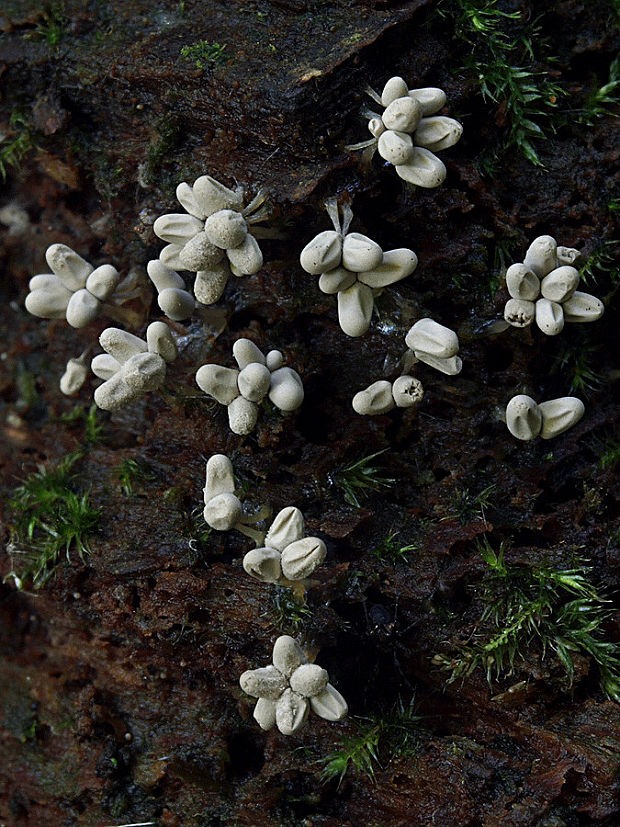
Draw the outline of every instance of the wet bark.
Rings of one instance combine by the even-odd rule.
[[[497,251],[509,246],[518,262],[532,238],[546,232],[588,257],[614,236],[613,169],[618,154],[611,114],[582,125],[576,112],[603,77],[617,44],[608,3],[524,3],[553,45],[558,77],[568,90],[565,122],[537,146],[544,167],[533,167],[517,151],[501,154],[493,176],[480,173],[480,161],[506,132],[503,104],[482,100],[450,25],[432,3],[164,2],[65,3],[60,7],[8,0],[0,16],[0,115],[8,141],[25,129],[30,137],[18,166],[9,164],[0,203],[0,241],[4,271],[0,286],[0,524],[6,553],[0,556],[1,576],[19,568],[9,497],[29,474],[81,448],[76,484],[104,514],[84,563],[72,552],[43,589],[16,590],[13,577],[0,584],[1,821],[8,824],[317,825],[612,825],[618,817],[618,706],[601,694],[596,667],[584,656],[570,688],[556,661],[533,652],[489,688],[482,670],[451,684],[432,658],[453,653],[481,616],[477,589],[484,567],[474,542],[483,535],[513,563],[566,565],[587,558],[597,587],[611,596],[618,583],[620,490],[616,468],[601,466],[601,444],[618,439],[617,301],[609,268],[590,289],[609,302],[603,319],[550,338],[529,329],[494,333],[484,323],[501,317],[508,292],[490,287],[502,267]],[[116,414],[100,414],[102,438],[85,449],[83,420],[60,421],[77,406],[87,412],[95,385],[89,380],[76,401],[63,397],[57,386],[67,360],[95,344],[104,322],[79,331],[27,315],[23,305],[29,277],[46,270],[44,251],[52,242],[66,243],[95,265],[110,261],[123,272],[156,256],[162,246],[151,230],[155,216],[177,210],[174,187],[207,172],[228,185],[269,189],[277,238],[261,241],[266,263],[259,275],[232,280],[215,310],[172,325],[182,349],[163,390]],[[348,701],[352,716],[380,715],[414,693],[423,722],[416,754],[383,757],[373,780],[351,770],[340,786],[319,780],[320,759],[357,731],[355,718],[333,725],[315,718],[295,737],[260,732],[237,680],[242,671],[268,664],[274,638],[283,633],[297,634]],[[277,613],[273,588],[249,580],[240,565],[250,543],[238,533],[199,535],[205,458],[218,451],[230,455],[250,505],[297,506],[328,547],[327,561],[315,574],[298,627]],[[409,190],[377,158],[365,165],[344,146],[365,139],[365,86],[379,88],[396,73],[414,86],[437,85],[448,92],[447,113],[464,122],[464,139],[442,155],[449,172],[438,190]],[[368,334],[351,340],[337,326],[336,305],[298,265],[299,250],[329,224],[322,201],[346,190],[352,198],[356,229],[388,248],[412,247],[421,262],[413,276],[384,291]],[[300,411],[285,418],[265,408],[254,433],[244,438],[229,433],[225,410],[201,399],[193,375],[207,361],[232,367],[231,344],[244,335],[266,350],[278,347],[304,380],[306,399]],[[350,398],[376,379],[397,377],[408,327],[426,315],[458,331],[465,369],[454,379],[418,365],[426,396],[420,408],[371,418],[354,415]],[[516,443],[500,416],[515,392],[546,399],[568,394],[572,375],[559,362],[568,349],[585,354],[599,381],[587,393],[584,420],[557,440]],[[346,503],[336,481],[346,465],[379,450],[378,465],[395,484],[369,495],[360,509]],[[222,60],[199,69],[180,49],[203,40],[226,46]],[[370,554],[392,533],[415,550],[393,564]],[[128,495],[119,484],[119,465],[131,457],[149,470]],[[162,317],[151,298],[133,307],[142,322]],[[604,628],[607,639],[618,640],[617,612]],[[481,510],[474,498],[491,485],[490,501]]]

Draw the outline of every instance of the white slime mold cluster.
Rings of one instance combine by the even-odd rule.
[[[209,526],[218,531],[238,530],[255,540],[259,546],[245,555],[243,561],[245,571],[259,581],[290,586],[306,580],[325,559],[326,546],[319,538],[305,536],[304,518],[300,510],[294,507],[283,508],[276,516],[266,536],[249,526],[267,517],[268,509],[264,507],[251,517],[244,513],[242,503],[236,495],[232,463],[224,454],[215,454],[207,461],[204,494],[204,519]],[[281,636],[274,642],[273,665],[244,672],[240,678],[241,689],[258,700],[254,710],[254,717],[262,729],[270,730],[275,724],[283,735],[289,735],[298,731],[307,720],[310,709],[325,720],[338,721],[347,714],[348,708],[344,699],[328,681],[327,671],[309,662],[297,642],[289,636]]]
[[[259,543],[262,542],[265,534],[249,527],[260,521],[270,514],[270,509],[264,505],[254,516],[244,513],[243,505],[235,493],[235,486],[232,462],[223,454],[216,454],[209,459],[206,465],[206,478],[204,490],[204,509],[203,514],[206,524],[216,531],[227,531],[235,529]]]
[[[402,375],[392,383],[386,380],[378,380],[365,389],[359,392],[353,397],[352,404],[354,410],[361,415],[380,415],[388,412],[395,407],[406,408],[419,404],[423,400],[424,392],[422,384],[419,380],[409,375]]]
[[[338,721],[345,717],[348,711],[347,703],[340,693],[330,684],[327,671],[313,663],[309,663],[304,652],[292,637],[284,635],[277,638],[273,648],[272,665],[257,669],[245,671],[240,677],[239,683],[244,692],[258,699],[252,715],[263,730],[269,730],[276,726],[283,735],[293,735],[306,723],[311,709],[318,716],[329,721]]]
[[[576,424],[582,417],[585,411],[584,403],[577,398],[571,396],[563,397],[539,403],[527,395],[521,394],[513,397],[509,402],[506,409],[506,423],[510,433],[518,439],[528,441],[540,436],[544,439],[551,439],[563,433]]]
[[[439,371],[448,375],[457,375],[462,369],[462,359],[458,356],[459,344],[457,333],[429,318],[423,318],[414,324],[407,333],[405,340],[407,346],[412,352],[416,359]]]
[[[136,289],[137,278],[135,274],[130,274],[121,283],[118,271],[108,263],[95,268],[65,244],[53,244],[46,250],[46,260],[53,273],[36,275],[29,282],[29,292],[25,300],[26,309],[33,315],[47,319],[65,319],[73,328],[83,328],[92,322],[100,315],[114,313],[114,308],[134,298],[139,293]]]
[[[362,336],[369,328],[375,297],[387,286],[403,279],[412,273],[417,265],[417,256],[412,250],[405,248],[394,249],[384,253],[380,246],[367,236],[354,232],[348,232],[353,215],[349,205],[343,205],[341,222],[336,199],[329,199],[325,206],[335,229],[321,232],[305,246],[300,255],[300,262],[303,269],[311,275],[319,275],[319,288],[326,294],[337,294],[338,304],[338,317],[341,329],[350,337]]]
[[[246,207],[242,188],[231,190],[206,174],[192,184],[180,183],[175,194],[185,213],[161,215],[153,224],[154,233],[168,244],[146,269],[157,291],[159,308],[174,322],[189,318],[198,303],[209,306],[220,298],[230,277],[256,274],[263,265],[262,252],[250,228],[268,217],[262,190]],[[371,238],[349,230],[353,215],[350,207],[332,198],[325,203],[334,228],[320,233],[301,250],[300,263],[305,272],[318,277],[321,292],[337,296],[339,324],[346,335],[358,338],[368,330],[376,296],[386,287],[407,277],[417,268],[417,255],[407,247],[385,251]],[[243,569],[258,581],[300,589],[327,557],[323,540],[306,536],[303,512],[291,505],[279,511],[266,534],[253,526],[271,514],[265,505],[249,515],[236,492],[232,463],[224,454],[214,454],[206,464],[203,519],[215,531],[237,530],[257,543],[243,558]],[[366,90],[382,109],[382,115],[366,110],[372,139],[348,148],[377,151],[408,184],[428,188],[440,186],[447,174],[444,164],[434,153],[458,143],[463,129],[456,120],[437,114],[447,102],[444,91],[431,87],[410,90],[402,77],[391,77],[380,96],[371,89]],[[599,299],[578,291],[577,250],[559,246],[551,236],[539,236],[529,247],[523,262],[509,267],[505,278],[510,297],[503,313],[508,324],[522,328],[535,322],[546,335],[558,335],[565,322],[589,322],[600,318],[605,307]],[[328,682],[328,672],[311,662],[294,638],[281,635],[274,643],[272,665],[242,673],[240,687],[258,700],[252,714],[264,731],[276,726],[283,735],[292,735],[304,725],[311,710],[328,721],[340,721],[349,711],[343,696]],[[52,272],[31,278],[25,308],[34,315],[50,319],[64,319],[75,328],[83,328],[103,313],[114,316],[120,306],[140,294],[134,274],[121,281],[117,270],[108,264],[95,268],[67,246],[54,243],[45,254]],[[283,412],[295,411],[304,401],[304,388],[298,372],[284,365],[280,350],[264,354],[250,339],[240,338],[232,346],[237,369],[206,363],[195,372],[199,388],[226,407],[231,431],[246,436],[256,425],[259,405],[266,397]],[[95,403],[111,412],[162,386],[168,364],[177,357],[177,347],[167,324],[155,321],[147,327],[145,340],[117,328],[106,328],[98,339],[105,352],[92,359],[92,371],[105,382],[95,390]],[[509,400],[505,414],[508,429],[518,440],[550,439],[568,430],[582,418],[585,405],[576,397],[564,397],[540,403],[522,393]],[[430,318],[422,318],[407,332],[404,370],[419,361],[451,377],[461,373],[458,334]],[[425,393],[420,380],[406,373],[394,381],[378,380],[354,396],[352,406],[359,415],[374,415],[419,404]],[[69,360],[60,383],[63,394],[76,394],[85,382],[88,348],[80,357]],[[193,295],[178,271],[195,272]]]
[[[291,368],[282,366],[283,358],[281,351],[273,350],[266,355],[249,339],[241,338],[233,344],[233,355],[238,365],[238,370],[211,364],[201,365],[196,374],[196,382],[203,391],[227,407],[230,430],[235,434],[246,435],[254,429],[258,415],[258,405],[267,395],[273,404],[283,412],[295,411],[302,403],[304,396],[303,384],[298,373]]]
[[[247,206],[243,207],[243,189],[230,190],[209,175],[198,177],[192,186],[184,182],[179,184],[176,191],[177,199],[187,213],[162,215],[153,224],[154,233],[167,244],[157,260],[149,262],[148,273],[158,292],[158,303],[163,312],[172,319],[180,320],[192,314],[196,300],[206,306],[216,302],[221,296],[231,273],[237,276],[252,275],[259,271],[263,263],[263,256],[255,237],[249,230],[249,226],[265,220],[269,215],[264,205],[266,194],[261,190]],[[190,294],[177,270],[195,271],[194,297]]]
[[[513,327],[526,327],[534,322],[545,335],[553,336],[561,333],[565,322],[574,323],[592,322],[600,318],[604,311],[604,305],[599,299],[589,294],[577,291],[580,273],[573,265],[581,253],[576,249],[559,246],[553,237],[546,235],[535,238],[529,247],[523,262],[511,265],[506,272],[506,285],[511,297],[505,305],[504,318]]]
[[[95,356],[92,361],[91,368],[94,374],[106,381],[94,391],[94,400],[99,408],[112,411],[136,401],[146,393],[160,388],[163,384],[166,374],[166,365],[177,357],[177,348],[168,326],[164,322],[156,321],[147,326],[146,341],[118,328],[106,328],[98,339],[106,353]]]
[[[420,361],[448,375],[456,375],[462,370],[462,361],[458,355],[459,345],[457,333],[429,318],[424,318],[415,323],[407,333],[405,340],[414,364]],[[353,409],[360,415],[377,415],[387,413],[395,407],[404,408],[415,406],[422,401],[424,394],[422,383],[414,377],[404,373],[393,382],[378,380],[354,396],[352,402]]]
[[[326,547],[323,541],[318,538],[305,536],[304,516],[297,507],[286,507],[277,514],[265,538],[265,546],[248,551],[243,560],[243,567],[248,574],[261,582],[289,584],[307,579],[323,562],[326,555]]]
[[[380,96],[371,88],[365,89],[370,97],[384,109],[382,115],[369,110],[364,110],[373,139],[347,147],[351,150],[370,148],[395,167],[397,174],[408,183],[425,188],[435,188],[445,181],[446,167],[434,153],[452,146],[460,139],[463,129],[461,124],[454,119],[436,114],[446,104],[446,95],[441,89],[430,87],[409,90],[403,78],[396,76],[388,80]]]

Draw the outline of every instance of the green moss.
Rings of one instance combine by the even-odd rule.
[[[599,468],[603,470],[613,470],[620,462],[620,428],[617,427],[612,429],[608,429],[601,434],[591,437],[588,441],[588,446],[592,452],[596,455]]]
[[[20,739],[21,743],[25,743],[28,741],[32,741],[36,740],[37,730],[40,726],[36,715],[32,714],[30,720],[24,723],[24,726],[20,735]]]
[[[620,461],[620,438],[611,439],[604,445],[604,449],[601,453],[599,462],[601,469],[611,469],[616,467]]]
[[[422,717],[417,712],[414,697],[406,706],[401,700],[388,714],[374,716],[357,725],[358,733],[354,736],[341,739],[338,747],[319,761],[324,765],[319,778],[325,783],[338,778],[338,787],[350,768],[357,773],[366,775],[371,781],[375,781],[375,765],[385,768],[393,759],[417,755],[424,730],[421,725]]]
[[[620,646],[604,639],[604,626],[610,615],[609,603],[589,580],[590,570],[582,564],[571,568],[556,569],[546,562],[536,566],[507,563],[504,558],[504,545],[496,553],[486,538],[477,546],[487,568],[476,590],[482,609],[480,619],[455,658],[436,656],[434,662],[450,670],[449,682],[469,676],[477,668],[483,668],[489,683],[514,671],[519,661],[534,650],[541,659],[552,657],[563,670],[570,686],[574,681],[576,655],[588,657],[598,666],[601,690],[609,697],[620,702]]]
[[[9,502],[9,509],[12,521],[10,525],[11,534],[10,551],[14,568],[12,575],[16,583],[31,583],[35,589],[42,587],[53,577],[63,551],[68,561],[71,551],[76,551],[82,561],[89,551],[88,540],[99,527],[101,512],[90,504],[88,494],[78,490],[72,467],[83,455],[79,452],[67,456],[58,465],[32,473],[14,492]]]
[[[494,298],[503,281],[507,268],[514,261],[522,240],[518,232],[496,236],[488,231],[483,231],[479,239],[473,243],[467,258],[467,270],[451,269],[451,281],[457,289],[471,298],[472,292],[478,300],[484,302]]]
[[[594,369],[601,346],[598,342],[592,340],[590,332],[586,329],[579,329],[574,332],[572,340],[565,340],[561,349],[556,357],[552,368],[552,372],[559,372],[569,384],[571,393],[587,397],[601,389],[605,381],[605,377]]]
[[[35,372],[29,368],[24,360],[18,359],[16,363],[14,378],[16,393],[16,408],[23,414],[36,408],[39,398],[36,382],[37,377]]]
[[[127,458],[122,460],[116,472],[116,476],[120,487],[125,496],[131,496],[134,492],[135,486],[156,479],[156,477],[148,463],[140,459]]]
[[[18,172],[25,157],[35,146],[31,124],[25,115],[17,109],[13,109],[9,117],[8,124],[4,131],[0,133],[0,177],[5,183],[9,168],[13,168]]]
[[[492,505],[493,495],[496,487],[495,484],[491,484],[477,493],[473,493],[467,486],[456,487],[452,502],[455,509],[441,519],[443,521],[457,518],[463,526],[473,521],[480,520],[486,521],[486,508]]]
[[[586,99],[584,106],[578,116],[579,122],[592,127],[596,120],[604,116],[618,117],[618,113],[613,110],[620,104],[620,54],[612,62],[610,66],[608,82],[591,92]]]
[[[403,545],[397,540],[399,532],[395,531],[391,531],[381,543],[369,550],[369,554],[375,557],[381,562],[386,564],[395,565],[399,562],[408,563],[407,553],[419,550],[419,546],[415,544]]]
[[[82,424],[84,428],[83,441],[83,450],[87,449],[102,442],[103,436],[103,424],[100,418],[100,411],[94,403],[87,408],[77,404],[71,411],[58,417],[60,422],[71,425],[76,424]]]
[[[53,2],[44,5],[40,12],[40,19],[36,26],[33,30],[26,33],[25,38],[44,40],[51,50],[57,50],[66,33],[68,21],[65,12],[65,2]]]
[[[202,506],[192,510],[186,522],[186,530],[188,537],[188,545],[191,550],[195,550],[200,547],[204,548],[208,545],[212,530],[207,524],[204,519]]]
[[[608,239],[600,241],[592,252],[585,260],[579,269],[582,285],[590,287],[602,282],[611,288],[610,298],[620,284],[620,266],[617,262],[617,250],[620,245],[620,239]],[[616,209],[613,200],[608,207],[612,213]]]
[[[536,21],[527,22],[519,11],[505,12],[497,8],[497,0],[441,0],[436,13],[452,22],[454,29],[454,38],[464,46],[462,54],[463,68],[476,78],[483,98],[498,105],[498,114],[506,124],[501,152],[515,148],[534,165],[542,165],[535,144],[546,137],[546,131],[554,131],[558,99],[566,93],[550,76],[549,65],[555,61],[547,52],[547,41],[542,37]],[[479,160],[480,170],[492,176],[497,171],[498,151],[491,150]]]
[[[299,601],[289,588],[273,585],[270,597],[271,606],[275,616],[275,625],[280,631],[288,633],[297,634],[307,621],[312,615],[312,611],[306,604],[304,600]]]
[[[328,477],[330,482],[341,490],[347,503],[361,509],[361,503],[371,491],[378,491],[391,487],[396,483],[395,479],[382,476],[382,470],[380,466],[372,463],[372,460],[384,453],[386,449],[361,458],[355,462],[336,471]]]
[[[321,780],[325,783],[337,778],[339,786],[350,767],[359,774],[365,774],[370,780],[375,781],[374,766],[379,760],[377,755],[380,733],[380,725],[372,723],[367,726],[361,727],[358,735],[341,739],[339,747],[327,755],[323,760],[324,766],[321,772]]]
[[[211,43],[205,40],[189,45],[183,46],[180,52],[181,56],[186,59],[194,62],[194,66],[198,69],[203,70],[212,68],[216,65],[223,63],[226,59],[225,52],[227,44]]]
[[[489,291],[492,298],[500,286],[508,268],[516,260],[517,252],[520,246],[520,240],[518,232],[511,235],[503,235],[496,238],[493,249],[493,265],[492,274],[489,279]]]

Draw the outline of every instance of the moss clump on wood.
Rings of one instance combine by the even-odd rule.
[[[42,588],[54,575],[63,550],[68,561],[71,551],[76,551],[82,561],[89,550],[88,540],[100,525],[101,510],[90,505],[88,493],[78,491],[76,473],[72,468],[83,455],[79,452],[67,456],[57,465],[33,473],[16,489],[9,503],[9,508],[13,515],[10,549],[12,558],[18,569],[11,572],[16,583],[31,583],[35,589]]]
[[[589,580],[590,571],[585,565],[569,568],[555,568],[547,562],[530,567],[505,561],[503,544],[496,553],[486,537],[477,544],[487,568],[477,589],[483,609],[469,642],[462,645],[458,657],[452,659],[437,656],[435,662],[451,670],[449,681],[467,677],[478,667],[483,667],[489,683],[518,670],[527,653],[534,650],[541,659],[555,656],[572,687],[575,676],[575,658],[589,657],[598,667],[601,688],[607,697],[620,702],[620,646],[604,639],[604,628],[612,613],[608,602]]]
[[[209,41],[203,40],[190,45],[183,46],[180,53],[183,58],[193,61],[196,68],[203,70],[224,62],[226,60],[225,51],[228,44],[220,44],[216,42],[210,43]]]

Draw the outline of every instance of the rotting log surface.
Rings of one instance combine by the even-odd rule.
[[[8,2],[0,13],[1,119],[20,111],[31,125],[33,148],[8,175],[0,203],[24,209],[28,221],[2,220],[0,407],[1,530],[8,546],[12,518],[6,499],[25,476],[81,447],[82,426],[58,422],[77,403],[61,396],[57,383],[67,360],[95,342],[104,324],[80,331],[29,317],[22,306],[30,275],[43,271],[46,246],[63,241],[95,264],[142,265],[162,247],[150,229],[156,215],[175,210],[174,185],[207,172],[226,183],[269,187],[279,239],[261,242],[267,263],[258,276],[232,280],[216,312],[173,327],[182,346],[165,391],[111,416],[102,414],[103,436],[77,465],[80,483],[105,516],[85,563],[62,560],[52,581],[35,593],[0,585],[1,822],[20,825],[98,825],[150,821],[164,825],[540,825],[617,824],[619,708],[600,693],[596,669],[584,658],[570,689],[553,659],[530,656],[490,690],[481,671],[452,684],[431,661],[472,630],[481,605],[472,597],[483,568],[474,540],[484,535],[514,563],[570,566],[577,556],[589,559],[596,586],[611,594],[618,583],[620,486],[613,468],[602,468],[596,445],[619,432],[617,301],[611,300],[601,322],[548,339],[531,330],[481,335],[483,321],[501,316],[507,292],[486,287],[499,268],[493,253],[508,241],[517,261],[533,237],[545,232],[589,255],[613,235],[612,171],[617,155],[611,116],[584,127],[574,115],[537,147],[545,167],[534,167],[514,152],[502,156],[493,178],[480,175],[477,163],[504,128],[502,106],[483,101],[446,22],[430,3],[162,2],[63,3]],[[237,680],[241,671],[268,663],[274,637],[292,631],[274,610],[270,588],[248,580],[239,563],[249,544],[237,534],[219,534],[197,541],[192,513],[201,503],[205,458],[217,451],[230,455],[252,505],[300,506],[310,529],[328,542],[328,560],[316,574],[298,634],[360,717],[381,713],[415,693],[424,734],[416,754],[385,761],[375,768],[376,783],[351,770],[339,786],[319,782],[320,759],[356,730],[354,719],[335,725],[315,719],[291,739],[258,730]],[[415,85],[438,85],[448,92],[448,113],[465,124],[463,141],[444,153],[448,179],[438,190],[410,192],[377,158],[366,168],[343,147],[368,135],[359,113],[366,84],[379,88],[394,73]],[[299,249],[328,223],[321,201],[345,188],[354,198],[355,228],[390,248],[409,245],[421,259],[417,273],[383,293],[370,331],[360,340],[347,339],[336,324],[335,304],[298,265]],[[232,342],[247,335],[265,349],[278,346],[304,379],[306,398],[302,411],[285,419],[263,410],[255,433],[244,439],[228,433],[225,410],[200,401],[192,375],[206,360],[230,366]],[[351,396],[379,377],[395,378],[409,325],[426,314],[459,331],[464,370],[455,380],[419,366],[426,393],[421,409],[365,419],[351,413]],[[561,106],[575,111],[611,59],[616,42],[609,3],[530,3],[557,57],[555,70],[572,94]],[[521,391],[542,399],[565,395],[571,382],[557,360],[567,346],[586,348],[600,382],[586,399],[586,415],[577,427],[552,442],[516,443],[499,418],[508,398]],[[382,449],[380,465],[399,484],[370,496],[359,510],[346,504],[333,481],[340,467]],[[202,71],[180,56],[181,47],[201,40],[226,45],[224,61]],[[368,554],[396,530],[403,545],[415,545],[405,561],[389,565]],[[128,457],[148,463],[150,474],[127,496],[119,486],[118,467]],[[474,497],[493,484],[489,505],[453,516],[464,491]],[[93,391],[89,381],[77,400],[87,411]],[[617,614],[604,631],[618,640]],[[604,272],[594,294],[610,293]],[[16,561],[0,557],[2,576]],[[59,43],[52,42],[51,25],[60,26]],[[159,318],[156,302],[143,315]]]

